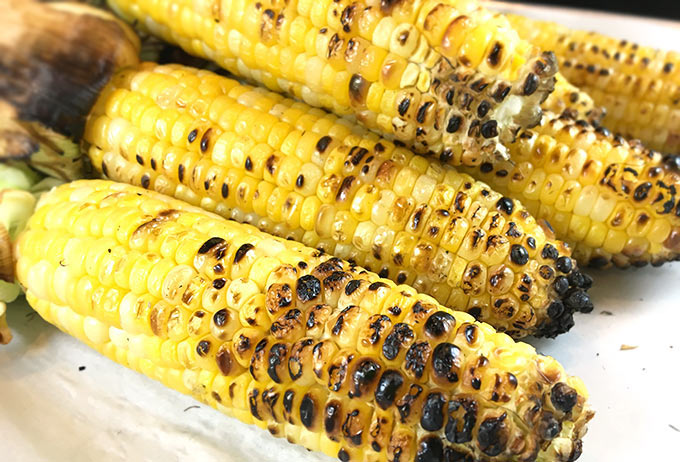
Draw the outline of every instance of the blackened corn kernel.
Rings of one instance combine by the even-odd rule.
[[[426,396],[421,417],[421,426],[424,430],[433,432],[441,429],[444,424],[445,414],[445,410],[447,403],[446,397],[440,392],[432,392]]]
[[[438,340],[443,337],[448,335],[451,330],[455,327],[455,318],[449,313],[440,311],[436,311],[428,317],[427,321],[425,322],[424,329],[425,334],[435,340]]]

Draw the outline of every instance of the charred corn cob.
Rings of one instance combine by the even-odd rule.
[[[509,19],[521,36],[543,49],[554,51],[560,61],[560,70],[568,80],[590,94],[596,103],[606,108],[608,112],[603,123],[609,129],[626,137],[642,140],[648,147],[670,153],[680,153],[680,53],[673,51],[662,51],[591,32],[573,30],[555,23],[534,20],[516,15],[508,15]]]
[[[638,266],[650,263],[657,265],[680,257],[680,164],[676,157],[665,157],[657,152],[646,149],[638,143],[631,143],[619,136],[613,136],[604,128],[595,128],[583,121],[578,121],[566,116],[545,115],[541,126],[520,133],[516,142],[508,145],[515,164],[503,162],[484,164],[473,173],[500,191],[518,199],[538,218],[549,220],[557,236],[573,245],[575,258],[583,264],[588,263],[595,266]]]
[[[102,181],[80,181],[59,187],[43,197],[16,246],[16,272],[30,303],[43,318],[114,360],[239,419],[309,448],[346,461],[409,461],[476,460],[572,461],[581,453],[581,438],[592,415],[582,381],[568,375],[554,359],[538,355],[530,345],[515,342],[465,313],[447,310],[433,299],[313,249],[261,233],[253,227],[226,220],[165,196],[130,186]]]
[[[254,224],[264,231],[294,239],[370,269],[397,282],[410,284],[420,291],[434,296],[440,303],[458,307],[516,337],[529,334],[553,336],[573,326],[573,311],[593,309],[586,292],[591,280],[580,274],[570,260],[570,250],[558,241],[546,238],[542,229],[520,204],[451,169],[427,160],[333,116],[268,91],[247,86],[209,72],[185,67],[148,63],[140,70],[129,70],[118,74],[103,92],[89,117],[85,137],[93,167],[113,179],[138,185],[171,195],[238,221]],[[563,285],[569,279],[580,283]]]
[[[553,88],[556,68],[553,54],[540,54],[536,48],[520,40],[503,15],[491,13],[473,1],[462,0],[414,2],[410,1],[324,1],[302,0],[297,2],[190,0],[158,2],[147,0],[111,0],[110,5],[125,18],[182,47],[189,52],[213,60],[234,74],[260,82],[275,91],[284,91],[310,104],[349,116],[389,138],[403,142],[420,153],[449,153],[454,164],[478,165],[484,159],[506,154],[502,142],[512,140],[519,127],[534,126],[540,119],[540,104]]]

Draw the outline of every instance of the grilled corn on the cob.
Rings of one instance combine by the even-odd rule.
[[[530,345],[519,343],[464,314],[441,307],[432,298],[299,244],[269,236],[249,226],[229,221],[150,191],[105,181],[81,181],[61,186],[44,196],[16,245],[16,272],[31,305],[47,320],[112,359],[237,418],[269,430],[274,435],[347,461],[398,461],[486,460],[573,461],[579,456],[586,423],[592,416],[583,382],[568,375],[554,359],[538,355]]]
[[[553,89],[556,67],[552,53],[540,54],[536,48],[520,40],[503,15],[490,13],[476,2],[467,0],[432,1],[342,0],[284,2],[268,1],[175,0],[162,2],[147,0],[111,0],[110,5],[124,17],[194,54],[211,59],[233,73],[262,83],[276,91],[284,91],[312,105],[335,111],[338,115],[350,115],[369,128],[409,145],[420,153],[440,154],[448,149],[454,164],[478,165],[482,160],[506,154],[502,143],[513,139],[518,128],[536,125],[540,119],[540,104]]]
[[[608,110],[603,122],[607,128],[624,136],[642,140],[648,147],[670,153],[680,153],[680,52],[657,50],[592,32],[573,30],[555,23],[535,20],[515,15],[507,15],[520,35],[542,49],[554,51],[560,61],[560,70],[568,80],[590,94],[595,102]]]
[[[554,229],[557,236],[573,245],[575,258],[583,264],[589,263],[595,266],[638,266],[650,263],[657,265],[666,261],[680,258],[680,162],[674,157],[665,157],[636,143],[631,143],[618,136],[613,136],[604,128],[595,128],[582,120],[575,120],[566,115],[559,116],[546,114],[541,125],[519,134],[517,141],[509,145],[514,164],[503,162],[484,164],[473,173],[498,190],[520,200],[536,217],[548,220]]]
[[[574,310],[589,311],[593,307],[584,291],[590,284],[589,278],[580,274],[569,257],[571,251],[560,242],[549,238],[520,204],[449,168],[425,159],[321,111],[261,89],[257,89],[211,73],[185,67],[147,63],[141,70],[122,71],[106,88],[91,113],[85,135],[93,165],[108,177],[163,192],[239,221],[255,224],[262,230],[299,241],[355,263],[435,297],[440,303],[462,309],[514,336],[534,335],[553,336],[572,327]]]

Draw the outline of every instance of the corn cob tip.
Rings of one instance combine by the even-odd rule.
[[[638,141],[629,141],[602,126],[596,127],[568,112],[558,115],[547,111],[539,127],[521,132],[516,142],[508,146],[517,164],[482,165],[474,174],[502,192],[518,197],[537,218],[550,221],[554,226],[557,234],[573,248],[573,258],[583,266],[602,268],[612,266],[624,268],[632,266],[658,265],[680,258],[680,159],[674,155],[665,155],[645,147]]]
[[[578,269],[575,261],[569,257],[557,257],[556,262],[556,268],[563,274],[557,277],[553,283],[553,288],[560,298],[551,302],[547,310],[548,319],[544,320],[538,327],[534,336],[539,337],[553,338],[560,334],[568,332],[574,325],[574,314],[578,312],[585,313],[591,313],[594,307],[587,290],[592,286],[592,278]]]

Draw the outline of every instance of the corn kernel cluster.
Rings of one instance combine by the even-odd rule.
[[[589,94],[597,104],[608,109],[603,123],[609,129],[630,139],[640,139],[650,148],[669,153],[680,153],[680,52],[657,50],[627,41],[601,35],[593,32],[577,31],[554,23],[534,20],[514,15],[507,16],[521,36],[542,49],[554,51],[558,58],[561,71],[568,80]]]
[[[555,89],[541,105],[543,111],[557,114],[561,114],[566,111],[573,118],[585,120],[595,125],[599,125],[606,114],[606,109],[596,106],[592,98],[586,93],[566,80],[559,72],[556,77]]]
[[[319,251],[261,233],[253,227],[226,220],[176,200],[132,186],[95,180],[66,184],[44,195],[16,246],[18,280],[25,287],[28,301],[44,318],[119,363],[132,368],[243,421],[266,429],[273,434],[346,461],[509,460],[576,460],[587,421],[592,417],[583,385],[577,378],[569,377],[554,359],[538,355],[528,344],[516,343],[465,313],[447,310],[428,297]]]
[[[519,134],[517,141],[509,146],[514,163],[483,164],[475,173],[495,188],[519,199],[537,218],[548,220],[558,236],[573,245],[575,258],[583,264],[598,266],[639,266],[647,264],[659,265],[666,261],[680,259],[680,163],[675,156],[663,156],[657,152],[646,149],[638,143],[627,141],[603,128],[595,128],[582,120],[576,120],[565,114],[561,116],[546,114],[541,125]]]
[[[418,152],[438,155],[448,149],[453,164],[477,165],[483,160],[507,153],[500,141],[511,141],[519,128],[535,125],[541,118],[540,104],[554,87],[555,57],[550,53],[540,54],[536,48],[521,40],[503,15],[491,13],[474,1],[460,0],[414,2],[390,0],[302,0],[295,2],[262,1],[178,0],[160,2],[147,0],[112,0],[111,5],[126,18],[192,53],[212,60],[234,74],[262,83],[272,90],[289,93],[313,106],[326,108],[340,115],[350,115],[364,125],[392,139],[403,142]]]
[[[573,312],[593,309],[585,290],[591,282],[575,268],[563,243],[550,238],[519,203],[497,193],[468,176],[421,157],[331,115],[285,98],[208,72],[180,66],[146,64],[143,69],[121,72],[107,87],[91,113],[85,135],[93,165],[110,178],[162,192],[236,220],[256,225],[263,231],[293,239],[348,260],[435,297],[441,303],[464,310],[516,337],[529,334],[553,336],[573,326]]]

